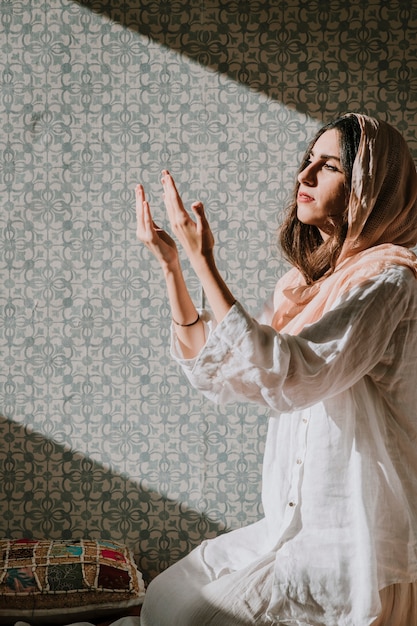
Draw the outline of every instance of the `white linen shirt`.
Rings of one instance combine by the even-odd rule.
[[[206,550],[207,564],[217,576],[269,551],[275,551],[274,577],[268,612],[273,622],[281,624],[333,626],[369,626],[380,611],[379,590],[394,583],[417,581],[417,282],[410,269],[394,266],[341,297],[322,319],[306,327],[295,337],[253,320],[237,302],[218,326],[208,320],[206,344],[195,359],[184,360],[174,332],[172,351],[193,386],[217,403],[249,401],[271,408],[264,460],[262,498],[265,518],[257,523],[222,536],[222,552]],[[248,553],[236,555],[234,534],[238,539],[244,533]]]

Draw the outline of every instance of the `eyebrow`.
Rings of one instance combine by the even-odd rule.
[[[341,162],[341,159],[339,157],[331,155],[325,154],[321,154],[318,158],[325,160],[332,159],[336,160],[340,162]],[[311,150],[310,153],[311,156],[315,156],[313,150]]]

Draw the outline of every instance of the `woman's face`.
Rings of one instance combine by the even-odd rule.
[[[336,224],[341,221],[346,205],[345,175],[341,167],[340,154],[340,135],[337,129],[326,130],[317,140],[311,151],[307,165],[298,176],[299,187],[297,197],[297,217],[302,223],[315,226],[319,229],[323,239],[327,239],[333,232]]]

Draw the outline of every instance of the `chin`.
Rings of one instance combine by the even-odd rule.
[[[315,226],[320,229],[320,225],[317,222],[317,218],[316,220],[313,216],[306,214],[301,210],[300,209],[297,213],[297,218],[301,223],[306,225]]]

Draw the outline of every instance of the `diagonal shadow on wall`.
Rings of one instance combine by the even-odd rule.
[[[308,105],[290,85],[288,79],[290,75],[297,75],[300,84],[299,70],[304,70],[308,60],[307,55],[312,55],[311,47],[307,50],[307,33],[290,14],[286,3],[257,3],[243,2],[227,3],[218,1],[191,3],[130,0],[123,2],[116,0],[74,0],[80,5],[148,38],[185,56],[192,60],[252,89],[265,94],[302,113],[308,113]],[[315,50],[314,58],[319,58],[322,54]]]
[[[146,582],[187,553],[204,539],[215,536],[225,531],[225,527],[183,504],[167,498],[146,487],[140,479],[136,481],[96,462],[80,453],[48,439],[27,427],[0,416],[0,431],[3,441],[0,451],[0,505],[1,509],[0,536],[5,538],[94,539],[109,539],[125,543],[133,552]]]

